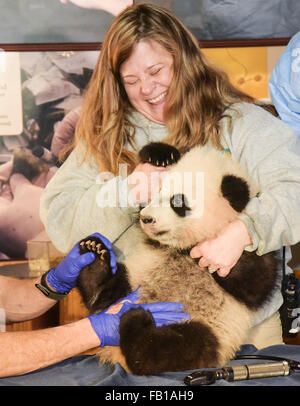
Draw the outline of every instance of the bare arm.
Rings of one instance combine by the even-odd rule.
[[[4,309],[7,323],[19,322],[33,319],[44,313],[54,305],[56,301],[48,298],[39,291],[35,286],[35,284],[40,282],[41,278],[29,279],[21,279],[8,277],[0,275],[0,307]]]
[[[0,347],[3,351],[0,351],[0,377],[18,375],[30,372],[50,365],[76,355],[91,348],[99,346],[100,342],[88,319],[82,319],[80,321],[57,327],[42,330],[22,332],[8,332],[0,333]]]
[[[23,374],[37,369],[42,368],[70,357],[94,347],[99,346],[100,342],[88,319],[84,319],[70,324],[42,330],[21,332],[4,332],[0,333],[0,348],[6,351],[0,351],[0,377]],[[40,278],[26,280],[6,277],[0,275],[0,307],[4,309],[7,322],[12,322],[28,320],[37,317],[45,312],[54,305],[56,301],[48,298],[41,293],[34,285],[40,281]]]
[[[48,298],[41,293],[35,286],[36,283],[39,283],[41,278],[29,279],[21,279],[8,277],[0,275],[0,307],[4,309],[6,317],[6,322],[10,323],[24,321],[33,319],[44,313],[54,305],[56,301]]]
[[[76,322],[65,325],[42,330],[21,332],[0,332],[0,377],[24,374],[56,363],[98,346],[113,345],[119,345],[119,336],[118,329],[121,315],[130,308],[135,306],[144,308],[151,311],[155,322],[162,324],[179,321],[190,316],[182,312],[183,305],[176,303],[164,303],[136,304],[130,303],[138,299],[138,290],[130,294],[115,305],[111,306],[104,312],[95,314]],[[6,310],[10,320],[22,320],[34,314],[40,314],[56,302],[44,296],[33,284],[40,280],[19,280],[12,278],[0,277],[0,306]],[[7,292],[13,287],[16,295],[9,295]],[[22,303],[25,294],[27,294],[26,299],[30,306]]]

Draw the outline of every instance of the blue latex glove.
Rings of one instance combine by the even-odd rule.
[[[118,303],[125,301],[118,313],[115,314],[107,313],[113,305],[104,311],[88,317],[94,330],[100,339],[100,348],[107,345],[116,346],[120,344],[119,330],[120,316],[131,308],[137,308],[141,307],[145,310],[149,310],[151,312],[157,327],[164,325],[182,321],[190,318],[189,314],[182,312],[184,305],[177,302],[163,302],[144,304],[137,304],[131,303],[138,299],[139,295],[137,290],[117,302]]]
[[[92,252],[88,252],[81,255],[79,246],[78,242],[72,249],[66,257],[60,262],[58,266],[50,270],[47,275],[47,281],[50,287],[51,287],[58,292],[63,293],[69,292],[73,288],[76,286],[76,281],[79,274],[82,268],[92,263],[95,258],[95,254]],[[113,274],[116,270],[116,260],[115,256],[112,251],[112,244],[105,237],[98,233],[96,233],[90,236],[94,236],[100,239],[107,247],[110,253],[111,263]]]
[[[269,87],[271,98],[281,119],[292,128],[296,131],[300,137],[300,32],[298,32],[290,41],[277,63],[272,73],[269,83]]]

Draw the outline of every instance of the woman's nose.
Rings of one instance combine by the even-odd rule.
[[[141,90],[142,94],[146,95],[150,95],[152,93],[154,86],[154,84],[152,80],[150,79],[145,79],[141,81]]]

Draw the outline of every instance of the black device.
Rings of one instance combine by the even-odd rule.
[[[58,300],[56,301],[63,299],[69,293],[62,293],[52,290],[47,283],[47,275],[50,270],[48,271],[42,275],[41,282],[42,283],[36,283],[35,286],[46,296],[54,300]]]
[[[300,363],[297,361],[273,356],[251,355],[237,356],[236,359],[261,359],[275,361],[255,364],[234,365],[214,370],[205,370],[194,372],[184,378],[184,383],[189,386],[203,386],[213,384],[218,380],[223,379],[230,382],[235,381],[281,376],[287,376],[296,371],[300,370]]]
[[[234,359],[263,359],[275,362],[270,362],[255,364],[234,365],[214,370],[203,370],[192,373],[184,378],[184,384],[191,386],[201,386],[213,384],[218,380],[223,379],[229,381],[245,380],[279,376],[286,376],[293,372],[300,370],[300,362],[273,356],[247,355],[242,356],[238,356]],[[283,337],[296,337],[300,329],[299,325],[300,317],[300,282],[293,273],[286,274],[286,264],[285,247],[283,247],[282,264],[282,281],[281,290],[283,298],[283,304],[279,310],[282,325]]]
[[[283,298],[283,303],[280,309],[279,309],[282,326],[283,333],[283,337],[291,338],[296,337],[300,329],[299,327],[300,305],[300,282],[293,273],[286,274],[285,265],[285,247],[283,247],[282,268],[283,275],[282,282],[282,288],[281,290]]]

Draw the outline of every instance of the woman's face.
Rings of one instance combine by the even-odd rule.
[[[127,95],[132,106],[139,112],[152,121],[162,124],[164,124],[164,118],[163,113],[166,100],[166,96],[173,76],[173,59],[170,53],[163,48],[160,44],[153,40],[142,40],[134,47],[130,56],[121,66],[120,73]]]

